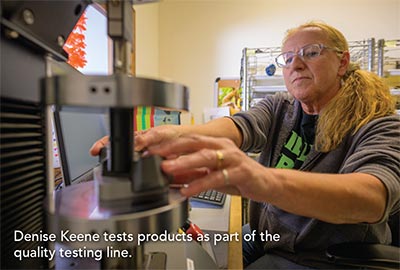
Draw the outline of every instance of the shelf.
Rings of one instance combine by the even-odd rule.
[[[400,69],[388,69],[387,71],[390,76],[400,76]]]
[[[398,96],[400,96],[400,89],[390,89],[391,95]]]
[[[263,80],[271,82],[272,81],[278,81],[283,82],[284,80],[282,75],[276,75],[272,76],[264,75],[251,75],[250,74],[249,79],[258,80]]]
[[[253,86],[249,88],[253,91],[250,92],[259,92],[257,93],[266,92],[280,92],[287,91],[286,86],[284,85],[261,85],[257,86]]]

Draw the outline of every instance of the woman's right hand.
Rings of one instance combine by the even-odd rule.
[[[180,130],[182,126],[174,125],[163,125],[159,126],[143,131],[139,131],[135,132],[134,141],[134,147],[135,151],[143,151],[150,146],[168,141],[179,137],[182,135]],[[104,136],[104,137],[95,142],[92,146],[89,151],[92,156],[96,156],[99,155],[101,149],[106,146],[109,142],[109,136]]]
[[[142,151],[146,150],[150,146],[166,142],[177,138],[181,136],[182,134],[181,130],[183,126],[175,125],[162,125],[142,131],[135,132],[134,145],[135,151]]]
[[[93,144],[89,151],[89,153],[93,156],[98,156],[100,153],[101,149],[107,145],[109,141],[109,136],[104,136]]]

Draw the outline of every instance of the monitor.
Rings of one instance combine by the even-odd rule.
[[[93,143],[102,137],[108,134],[108,122],[106,113],[100,112],[83,112],[76,109],[64,109],[54,111],[54,123],[56,136],[58,144],[60,162],[63,179],[63,185],[67,186],[73,184],[86,181],[93,179],[93,169],[99,165],[99,158],[90,155],[89,150]]]

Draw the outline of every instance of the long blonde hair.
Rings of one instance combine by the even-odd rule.
[[[341,79],[341,87],[338,93],[323,109],[320,114],[316,130],[315,147],[318,151],[327,152],[334,150],[343,140],[348,133],[354,134],[363,126],[372,120],[377,118],[394,114],[395,110],[395,101],[390,92],[389,86],[378,76],[374,73],[359,69],[358,65],[354,63],[350,63],[344,75]],[[300,30],[307,28],[320,28],[327,36],[331,45],[341,51],[349,51],[348,43],[342,33],[333,27],[321,22],[312,21],[298,27],[288,30],[284,39],[283,43],[293,34]]]

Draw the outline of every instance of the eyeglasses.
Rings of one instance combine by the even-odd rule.
[[[303,61],[309,61],[319,57],[323,49],[328,49],[333,50],[339,54],[344,53],[336,48],[331,48],[326,46],[322,44],[311,44],[303,47],[296,53],[292,51],[286,52],[283,53],[276,57],[275,60],[278,67],[284,68],[288,68],[292,63],[295,56],[299,56]]]

